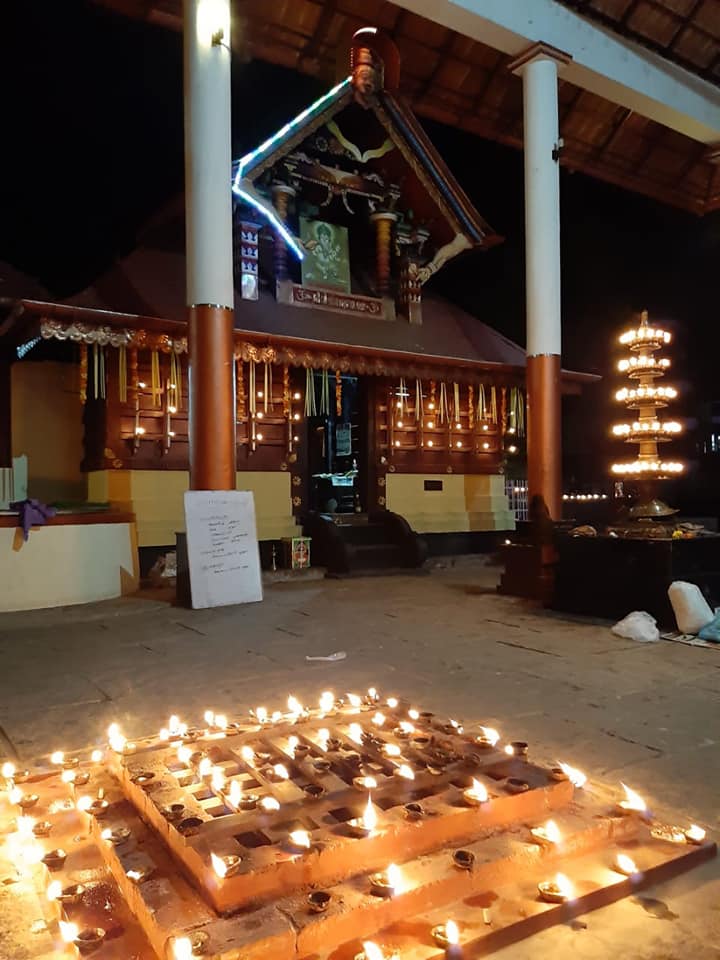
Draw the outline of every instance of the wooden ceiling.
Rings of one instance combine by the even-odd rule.
[[[522,82],[508,71],[509,56],[381,0],[233,0],[234,46],[244,57],[255,57],[318,77],[330,84],[347,69],[347,51],[352,33],[361,26],[374,25],[391,34],[401,52],[401,89],[417,114],[514,147],[522,148]],[[720,208],[720,153],[613,103],[561,80],[559,85],[561,134],[565,144],[560,161],[564,166],[701,215]],[[720,0],[561,0],[565,5],[657,51],[711,82],[720,83]],[[138,18],[176,28],[181,26],[181,0],[94,0],[104,6]]]

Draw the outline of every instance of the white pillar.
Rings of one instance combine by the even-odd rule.
[[[184,0],[185,137],[187,290],[187,305],[211,304],[232,309],[234,302],[232,245],[231,140],[231,71],[230,0]]]
[[[559,150],[558,65],[567,63],[570,57],[539,43],[511,64],[511,70],[522,75],[524,103],[525,229],[526,233],[526,334],[528,422],[527,426],[529,497],[541,496],[554,520],[561,517],[562,473],[561,438],[561,348]]]
[[[189,439],[190,485],[193,490],[234,490],[236,478],[236,441],[233,340],[234,312],[231,170],[230,0],[184,0],[186,258],[189,364]]]

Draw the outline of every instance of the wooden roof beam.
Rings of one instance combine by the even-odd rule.
[[[586,19],[556,0],[450,0],[394,0],[399,6],[512,56],[516,57],[533,44],[543,42],[567,53],[574,59],[564,68],[563,79],[700,142],[713,143],[720,140],[720,89],[644,47]]]

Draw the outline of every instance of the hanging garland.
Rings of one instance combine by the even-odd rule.
[[[335,388],[336,410],[336,417],[340,420],[342,417],[342,382],[340,370],[335,370]]]
[[[283,381],[283,393],[282,397],[283,407],[283,416],[289,420],[291,417],[290,382],[289,368],[287,364],[284,364],[282,369]]]
[[[501,389],[500,417],[501,427],[501,431],[504,436],[507,430],[507,389],[504,385]]]
[[[139,376],[138,369],[138,352],[136,348],[131,348],[129,352],[129,375],[131,396],[130,398],[133,403],[137,401],[138,391]]]
[[[471,431],[474,427],[475,416],[474,401],[474,389],[472,385],[468,385],[468,426]]]
[[[128,397],[127,362],[127,347],[122,343],[118,349],[118,394],[120,403],[127,403]]]
[[[244,375],[244,363],[239,357],[236,361],[236,419],[243,422],[246,418],[246,399]]]
[[[81,404],[86,405],[87,397],[88,363],[88,348],[87,344],[82,344],[80,350],[79,381],[79,392]]]
[[[433,379],[430,382],[430,387],[429,410],[435,410],[436,400],[436,383]]]
[[[315,391],[314,378],[314,371],[309,367],[306,371],[305,413],[307,417],[317,415]]]

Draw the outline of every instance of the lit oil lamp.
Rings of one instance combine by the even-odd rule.
[[[291,847],[297,852],[302,852],[310,849],[311,845],[311,835],[305,830],[299,829],[291,832],[288,836],[288,841]]]
[[[138,869],[130,869],[126,871],[126,875],[131,881],[137,885],[140,885],[149,879],[154,874],[154,868],[151,864],[146,867],[142,867]]]
[[[415,732],[415,728],[413,724],[408,721],[401,721],[393,732],[400,739],[408,739],[411,734]]]
[[[359,745],[363,745],[363,727],[358,723],[350,723],[348,730],[348,736],[355,743]]]
[[[372,941],[367,941],[362,944],[363,948],[361,952],[355,956],[355,960],[399,960],[397,953],[387,954],[385,951]]]
[[[398,707],[399,703],[398,699],[395,697],[389,697],[386,701],[386,705],[391,709],[395,709]]]
[[[390,864],[385,870],[370,876],[370,883],[371,893],[377,896],[388,898],[392,897],[398,891],[402,877],[400,870],[395,864]]]
[[[384,714],[378,710],[371,719],[371,721],[375,726],[382,727],[384,724],[386,719]]]
[[[560,762],[557,766],[551,769],[551,773],[555,780],[568,780],[577,788],[581,788],[587,783],[587,777],[583,772],[564,763]]]
[[[415,775],[411,767],[407,764],[402,764],[395,768],[394,772],[396,776],[409,780],[415,780]]]
[[[75,904],[79,903],[85,894],[87,888],[81,883],[73,883],[58,890],[57,887],[51,884],[53,887],[54,899],[64,904]]]
[[[466,803],[471,806],[478,806],[489,799],[489,795],[487,790],[483,783],[473,777],[471,786],[463,790],[463,797]]]
[[[545,901],[551,903],[564,903],[573,896],[573,888],[571,883],[565,875],[558,873],[553,880],[548,881],[544,881],[538,884],[538,890],[541,898]]]
[[[79,928],[77,923],[59,920],[59,929],[61,937],[64,943],[69,945],[74,943],[79,933]]]
[[[361,776],[353,778],[353,786],[357,789],[363,791],[369,791],[377,788],[377,780],[372,776]]]
[[[489,727],[480,727],[480,734],[476,735],[475,742],[482,748],[489,749],[494,747],[500,739],[500,734],[496,729]]]
[[[414,708],[408,709],[408,716],[411,720],[416,721],[420,719],[420,711]]]
[[[562,841],[562,835],[556,823],[552,820],[548,820],[545,825],[531,829],[531,834],[534,841],[540,845],[550,847],[555,846]]]
[[[257,720],[260,724],[264,724],[268,722],[268,712],[266,708],[261,706],[262,707],[258,707],[254,710],[254,714]]]
[[[528,743],[523,741],[513,741],[505,746],[504,751],[507,755],[512,756],[523,757],[521,758],[527,757],[529,748]]]
[[[298,699],[292,695],[288,696],[287,705],[291,718],[298,719],[306,712],[304,707]]]
[[[241,863],[241,858],[236,855],[229,855],[219,856],[212,852],[210,856],[213,869],[217,877],[224,880],[234,875],[239,870]]]
[[[322,728],[317,731],[317,742],[319,747],[323,752],[327,752],[328,748],[328,744],[331,738],[329,729]]]
[[[127,739],[122,733],[118,723],[112,723],[108,728],[107,733],[109,746],[115,753],[120,754],[131,753],[134,749],[134,744],[128,743]]]
[[[49,870],[57,870],[62,869],[67,857],[67,852],[60,848],[57,848],[46,852],[42,858],[42,862],[47,866]]]
[[[374,704],[378,702],[380,698],[377,689],[374,687],[370,687],[367,692],[366,699],[369,705]]]
[[[54,751],[50,756],[50,761],[53,765],[60,766],[64,763],[64,751]]]
[[[103,928],[97,927],[87,927],[79,930],[79,931],[73,942],[81,954],[88,954],[99,948],[106,938],[106,932]]]
[[[38,821],[32,825],[32,832],[34,836],[40,838],[49,836],[53,826],[50,821]]]
[[[2,765],[0,772],[5,780],[9,781],[13,780],[16,772],[16,768],[14,764],[10,761],[6,761]]]
[[[184,766],[188,766],[190,762],[193,752],[191,748],[184,744],[180,744],[177,749],[177,760]]]
[[[447,950],[459,944],[459,930],[457,924],[451,919],[445,923],[438,925],[432,928],[431,935],[436,944]]]
[[[644,799],[637,793],[621,782],[621,785],[625,792],[626,796],[624,800],[619,801],[616,808],[618,812],[624,815],[628,815],[634,813],[647,814],[647,805]]]
[[[103,751],[99,749],[96,749],[92,751],[90,758],[91,762],[96,764],[101,762],[103,758]]]
[[[188,936],[178,937],[174,938],[172,944],[173,949],[172,960],[194,960],[194,958],[199,957],[206,953],[209,941],[209,934],[201,930],[191,932]]]
[[[319,709],[322,714],[328,714],[334,711],[336,697],[331,691],[324,691],[319,698]]]
[[[347,825],[352,834],[357,837],[368,837],[374,832],[377,826],[377,813],[373,805],[371,797],[368,797],[367,805],[362,817],[351,819]]]
[[[228,798],[231,805],[237,810],[250,810],[256,808],[259,799],[258,795],[244,792],[240,781],[234,780],[231,783]]]
[[[399,757],[402,752],[401,748],[395,744],[389,743],[384,746],[384,750],[385,754],[389,757]]]
[[[10,803],[20,807],[23,810],[30,809],[36,805],[39,799],[39,795],[35,794],[27,794],[17,787],[13,787],[9,792],[9,797]]]
[[[326,912],[332,899],[331,894],[325,891],[313,891],[308,896],[308,905],[310,912],[318,914],[321,913]]]
[[[112,844],[114,846],[119,846],[126,842],[131,837],[131,830],[126,827],[117,827],[115,828],[107,828],[101,832],[101,837]]]
[[[289,771],[287,769],[283,764],[278,764],[273,765],[272,770],[274,778],[280,781],[288,780],[290,777]]]
[[[260,807],[267,812],[277,812],[280,808],[280,804],[275,797],[265,796],[260,801]]]
[[[630,857],[625,854],[619,853],[615,858],[613,865],[613,869],[625,876],[630,877],[638,873],[638,869],[635,863]]]
[[[212,775],[213,767],[213,763],[210,757],[203,757],[198,764],[197,769],[198,776],[202,779]]]
[[[687,843],[699,845],[703,843],[706,837],[706,831],[702,828],[694,824],[683,832]]]

